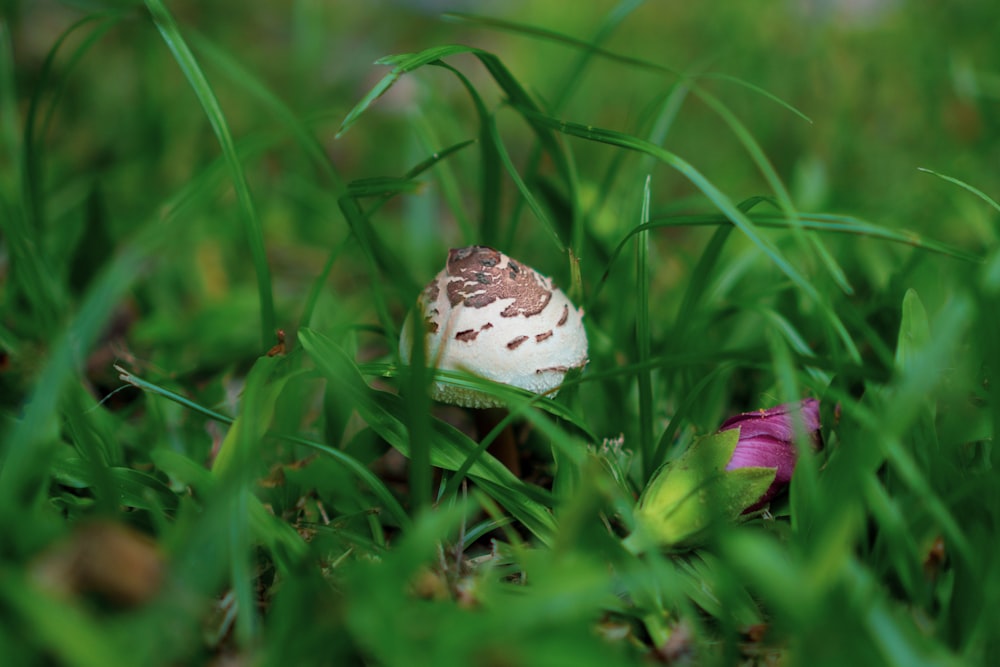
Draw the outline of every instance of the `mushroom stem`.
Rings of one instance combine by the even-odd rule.
[[[521,470],[519,453],[511,426],[507,424],[486,450],[501,462],[516,476],[520,478]],[[502,421],[508,416],[508,410],[504,408],[485,408],[474,410],[478,438],[480,441]]]

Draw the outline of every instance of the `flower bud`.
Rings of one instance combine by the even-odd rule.
[[[635,514],[638,529],[626,541],[626,547],[641,550],[650,543],[677,548],[694,546],[714,523],[740,520],[740,516],[759,509],[789,484],[798,454],[794,441],[798,428],[811,437],[814,445],[819,445],[819,401],[807,398],[801,402],[739,415],[726,420],[715,434],[698,439],[679,457],[666,463],[657,470],[640,497]]]
[[[771,485],[759,500],[744,511],[751,512],[761,508],[790,483],[797,458],[797,450],[795,443],[796,418],[800,420],[799,426],[810,438],[815,449],[820,447],[819,431],[820,426],[819,411],[819,400],[808,398],[797,403],[783,404],[770,409],[740,414],[725,420],[718,432],[739,428],[739,439],[726,470],[733,470],[752,467],[775,469],[775,478]]]

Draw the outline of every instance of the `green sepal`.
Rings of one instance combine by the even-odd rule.
[[[681,456],[662,465],[656,472],[639,499],[635,514],[637,532],[629,539],[633,548],[646,544],[674,548],[689,548],[697,545],[711,526],[720,521],[736,521],[745,510],[759,500],[774,480],[777,469],[754,467],[725,471],[738,442],[739,429],[735,428],[697,439]]]

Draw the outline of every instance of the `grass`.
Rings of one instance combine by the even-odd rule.
[[[17,665],[330,664],[811,664],[993,664],[999,656],[1000,575],[992,563],[1000,511],[992,443],[1000,412],[1000,312],[995,48],[987,35],[968,30],[1000,18],[988,2],[930,18],[897,8],[867,17],[786,8],[679,8],[629,1],[567,15],[545,2],[512,16],[297,4],[286,9],[250,2],[245,13],[149,0],[142,4],[9,5],[0,24],[0,347],[0,615],[0,656]],[[555,279],[586,312],[591,361],[554,396],[537,396],[465,374],[399,364],[398,332],[420,289],[441,269],[449,247],[490,243]],[[638,550],[630,540],[637,499],[654,472],[731,415],[805,397],[821,399],[824,449],[799,459],[790,492],[739,525],[716,525],[695,548]],[[510,407],[492,428],[478,432],[473,411],[432,404],[425,391],[435,379],[494,393]],[[523,474],[515,475],[489,451],[508,428],[520,444]]]

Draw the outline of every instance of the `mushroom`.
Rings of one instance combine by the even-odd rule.
[[[405,364],[410,362],[416,317],[421,317],[425,327],[426,358],[428,365],[439,369],[464,371],[483,378],[554,397],[569,370],[583,367],[587,362],[587,340],[582,320],[583,314],[550,279],[494,249],[482,245],[449,250],[446,267],[424,289],[403,327],[400,338],[400,357]],[[431,398],[443,402],[472,408],[495,408],[505,406],[503,401],[488,393],[435,380],[431,386]],[[498,456],[517,474],[518,466],[512,438],[507,436],[508,445],[502,445]],[[484,418],[478,415],[481,427]]]
[[[554,395],[569,370],[587,364],[587,340],[582,321],[583,314],[550,279],[494,249],[482,245],[450,250],[446,266],[424,289],[403,327],[400,339],[400,357],[409,364],[412,343],[414,312],[420,311],[426,327],[426,359],[438,369],[465,371],[480,377],[543,394]],[[430,389],[435,400],[467,407],[501,407],[504,401],[484,392],[435,381]]]

